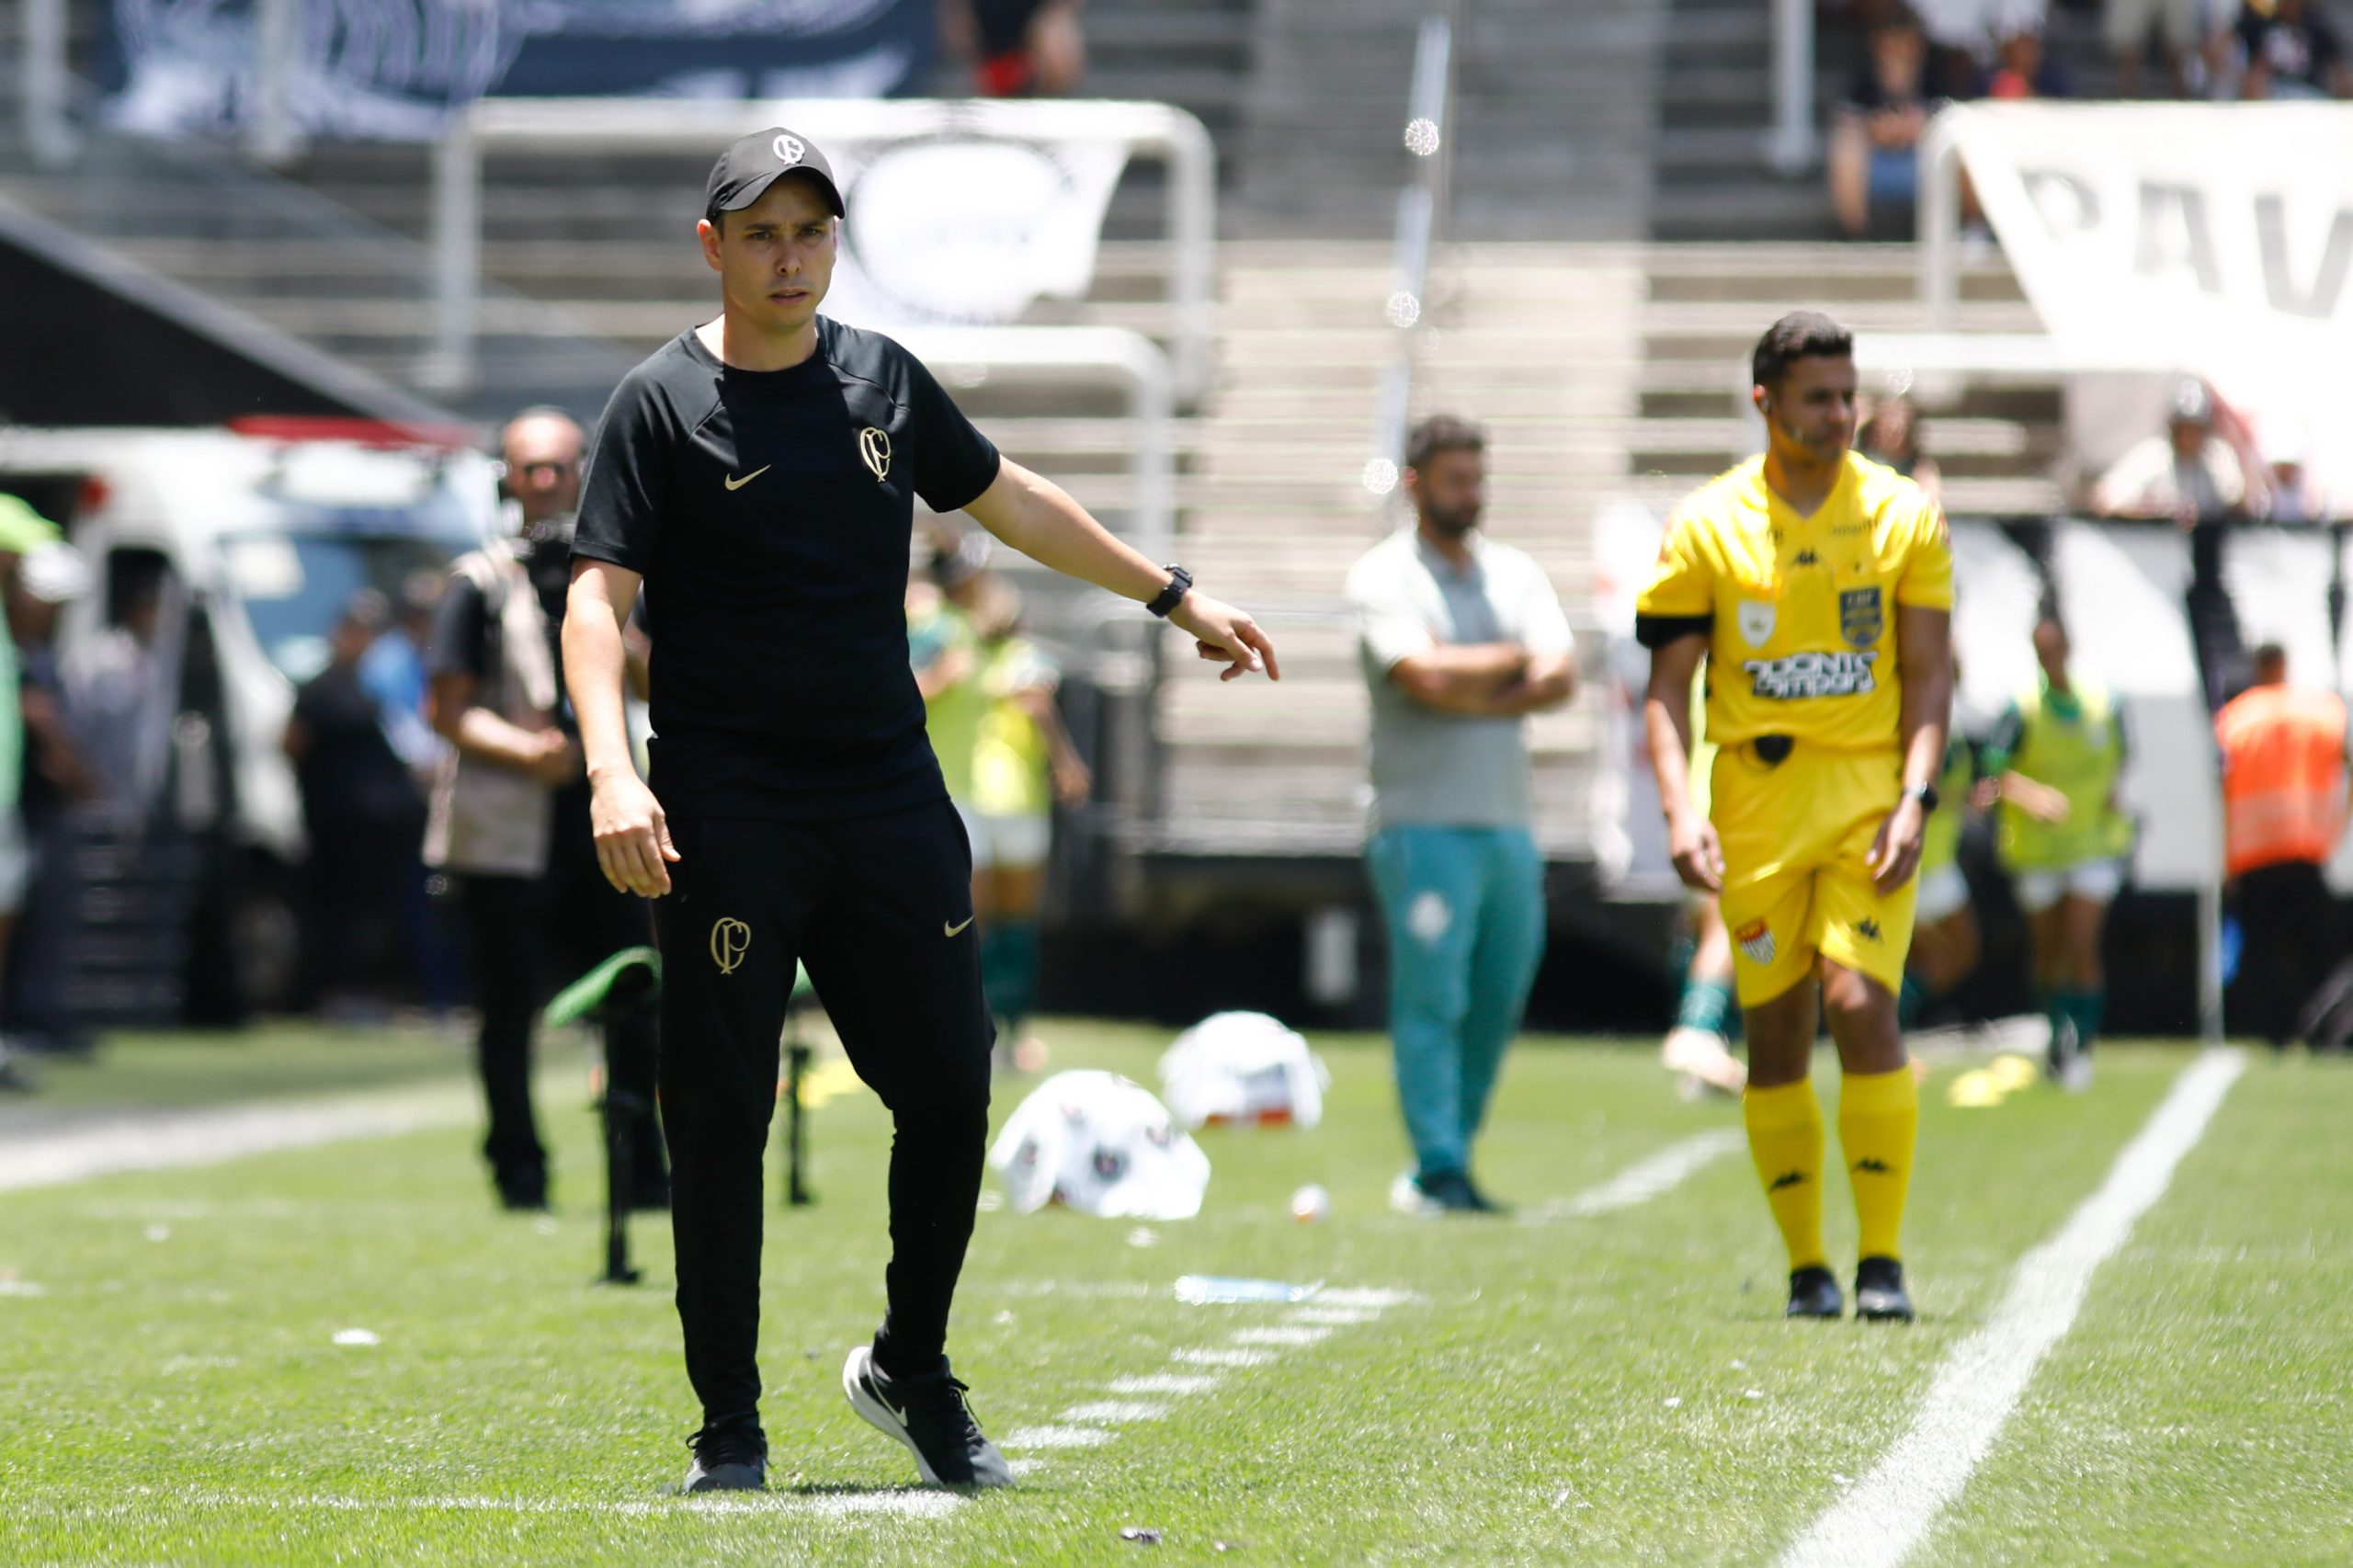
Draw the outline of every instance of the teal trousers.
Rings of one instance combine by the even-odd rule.
[[[1518,1028],[1543,949],[1545,927],[1541,857],[1526,829],[1401,825],[1378,832],[1368,847],[1369,865],[1388,936],[1391,972],[1391,1019],[1395,1076],[1404,1120],[1422,1177],[1469,1169],[1470,1147],[1483,1119],[1504,1053]]]

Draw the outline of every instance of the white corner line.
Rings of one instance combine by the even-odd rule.
[[[2118,1156],[2105,1182],[2058,1233],[2023,1256],[2013,1270],[2009,1290],[1988,1322],[1948,1356],[1907,1430],[1868,1474],[1823,1515],[1780,1559],[1781,1568],[1894,1568],[1920,1544],[1942,1510],[1960,1494],[2019,1402],[2041,1359],[2068,1331],[2083,1305],[2093,1273],[2123,1244],[2136,1221],[2164,1195],[2181,1160],[2196,1146],[2246,1062],[2240,1051],[2217,1048],[2203,1052],[2184,1071],[2138,1135]]]
[[[329,1097],[249,1102],[196,1110],[108,1117],[15,1139],[0,1155],[0,1192],[63,1185],[107,1175],[213,1165],[256,1154],[315,1147],[355,1140],[394,1137],[462,1124],[480,1115],[476,1101],[461,1085]]]
[[[1524,1209],[1518,1217],[1522,1223],[1541,1223],[1565,1219],[1590,1218],[1635,1207],[1665,1194],[1712,1162],[1745,1144],[1745,1133],[1736,1128],[1717,1128],[1680,1140],[1580,1194]]]

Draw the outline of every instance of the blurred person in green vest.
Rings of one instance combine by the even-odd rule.
[[[5,952],[28,883],[30,869],[29,851],[18,807],[24,750],[18,661],[14,637],[0,629],[0,952]],[[18,566],[28,554],[61,541],[62,531],[16,495],[0,494],[0,596],[14,597]],[[28,1088],[7,1040],[0,1038],[0,1093]]]
[[[1949,809],[1931,814],[1923,831],[1915,934],[1898,1001],[1899,1023],[1908,1030],[1929,1006],[1951,992],[1976,968],[1982,946],[1970,889],[1958,862],[1960,842],[1974,780],[1974,765],[1969,743],[1957,730],[1949,733],[1943,766],[1935,787]],[[1954,686],[1959,690],[1960,668],[1955,659]]]
[[[1060,672],[1047,655],[1020,633],[1021,605],[1017,589],[995,573],[982,573],[964,595],[977,654],[976,685],[983,700],[971,761],[972,795],[966,822],[973,850],[974,892],[984,992],[1004,1029],[1000,1057],[1022,1071],[1037,1071],[1046,1063],[1046,1045],[1023,1032],[1035,1000],[1040,957],[1040,920],[1052,828],[1052,807],[1083,805],[1091,791],[1091,773],[1072,743],[1055,704]]]
[[[2054,606],[2045,602],[2031,635],[2041,672],[2033,687],[2021,691],[1997,722],[1986,748],[1981,802],[1999,801],[1998,849],[2029,924],[2039,993],[2052,1029],[2048,1065],[2052,1076],[2072,1090],[2089,1086],[2091,1049],[2100,1028],[2105,989],[2101,946],[2107,911],[2122,886],[2134,828],[2119,803],[2118,787],[2129,747],[2121,711],[2101,683],[2070,668],[2070,639]]]

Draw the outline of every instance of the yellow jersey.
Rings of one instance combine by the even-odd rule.
[[[1762,455],[1744,462],[1691,494],[1670,521],[1654,575],[1638,601],[1638,634],[1654,647],[1685,632],[1705,632],[1708,642],[1707,733],[1718,745],[1737,745],[1765,735],[1789,735],[1831,750],[1865,751],[1897,745],[1902,701],[1894,606],[1950,610],[1954,595],[1950,547],[1942,514],[1909,479],[1850,451],[1828,496],[1812,517],[1800,517],[1766,484]]]

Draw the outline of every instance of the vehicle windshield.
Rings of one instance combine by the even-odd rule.
[[[398,609],[404,582],[416,572],[441,573],[454,557],[480,542],[458,517],[442,517],[408,509],[289,508],[288,528],[223,533],[218,541],[226,582],[244,608],[258,643],[273,665],[297,686],[311,679],[330,663],[329,634],[344,605],[360,588],[376,588]]]

